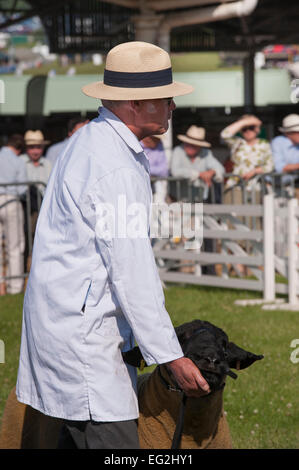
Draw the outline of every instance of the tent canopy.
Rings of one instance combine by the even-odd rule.
[[[0,0],[0,12],[3,20],[0,26],[0,30],[18,21],[13,13],[18,13],[23,19],[38,15],[41,19],[48,36],[51,51],[59,53],[68,52],[83,52],[94,51],[105,53],[113,46],[124,41],[134,40],[135,36],[132,15],[138,14],[139,10],[134,8],[137,0],[60,0]],[[299,44],[299,17],[298,0],[289,0],[285,2],[278,0],[259,0],[258,5],[250,16],[243,18],[236,18],[200,25],[179,27],[171,30],[171,51],[175,52],[198,51],[240,50],[245,51],[249,49],[258,50],[268,44]],[[196,7],[196,2],[181,0],[180,8],[173,9],[180,0],[147,0],[148,4],[155,9],[155,4],[160,6],[159,10],[153,13],[167,15],[175,11],[183,14]],[[219,4],[220,0],[202,0],[201,4],[215,5]]]

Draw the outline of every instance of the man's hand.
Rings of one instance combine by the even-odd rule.
[[[215,174],[215,171],[213,170],[206,170],[208,171],[201,172],[199,175],[200,178],[210,187],[212,183],[212,180]]]
[[[183,390],[188,397],[200,397],[211,392],[208,384],[201,374],[199,370],[193,362],[189,358],[183,357],[176,360],[170,362],[166,364],[167,368],[171,371],[174,376],[178,386]]]

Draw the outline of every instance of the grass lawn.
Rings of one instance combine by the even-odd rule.
[[[253,449],[299,449],[299,396],[298,391],[299,363],[294,364],[289,357],[294,350],[291,346],[291,341],[299,337],[299,312],[277,311],[265,311],[257,306],[242,307],[234,305],[234,300],[245,298],[260,298],[258,293],[233,290],[191,286],[183,287],[169,286],[165,291],[166,305],[175,326],[194,319],[208,320],[226,331],[230,340],[242,347],[257,354],[262,354],[266,357],[245,370],[237,372],[239,377],[235,380],[228,377],[224,394],[227,417],[230,426],[234,448]],[[21,326],[22,295],[0,297],[0,338],[5,342],[5,363],[0,365],[0,416],[2,416],[5,401],[16,380]]]

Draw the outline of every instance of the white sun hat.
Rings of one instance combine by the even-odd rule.
[[[299,115],[297,114],[290,114],[285,117],[282,122],[282,127],[279,128],[280,131],[284,133],[293,132],[299,132]]]
[[[206,141],[205,138],[206,133],[205,129],[201,127],[197,127],[196,125],[192,125],[187,131],[185,135],[180,134],[176,136],[180,141],[194,145],[201,147],[205,147],[207,148],[211,147],[211,144]]]

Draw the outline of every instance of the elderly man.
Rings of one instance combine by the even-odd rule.
[[[209,194],[209,190],[213,181],[218,182],[223,182],[224,168],[220,162],[215,158],[210,149],[211,145],[205,138],[205,129],[194,125],[192,125],[187,131],[185,135],[180,134],[176,137],[183,143],[174,149],[171,161],[171,172],[173,177],[184,178],[188,178],[192,181],[194,186],[201,187],[203,188],[203,199],[206,200]]]
[[[285,207],[286,201],[286,194],[299,198],[298,180],[296,181],[299,169],[299,114],[289,114],[282,120],[282,126],[278,128],[282,134],[274,138],[271,143],[272,150],[275,169],[276,173],[285,173],[278,182],[278,184],[275,189],[276,191],[275,206],[278,208]],[[277,212],[275,219],[276,238],[275,243],[275,249],[277,254],[281,257],[286,256],[287,250],[286,239],[287,241],[287,233],[284,221]]]
[[[25,163],[28,182],[32,183],[29,188],[30,200],[30,207],[28,203],[27,197],[22,200],[24,210],[25,220],[24,228],[26,236],[25,241],[24,264],[24,268],[27,273],[30,269],[30,264],[31,260],[29,247],[30,247],[29,239],[33,242],[38,214],[47,183],[51,174],[52,166],[51,162],[46,159],[43,155],[45,147],[50,142],[46,140],[45,141],[43,133],[39,130],[34,131],[28,130],[24,135],[26,153],[21,156],[21,157]],[[30,216],[30,229],[28,225],[28,215]],[[30,208],[30,214],[28,213]]]
[[[31,270],[24,301],[24,315],[17,392],[18,399],[48,415],[65,419],[65,425],[59,446],[73,445],[79,448],[138,448],[137,424],[138,408],[136,385],[136,369],[125,364],[121,353],[132,348],[136,339],[147,364],[166,363],[182,389],[189,395],[200,395],[208,391],[208,385],[192,362],[184,357],[168,314],[164,305],[164,297],[148,235],[151,198],[149,164],[139,141],[150,135],[164,133],[175,106],[172,97],[192,92],[192,87],[172,81],[171,65],[169,55],[161,49],[149,43],[129,42],[117,46],[108,53],[103,81],[83,86],[84,94],[102,100],[99,117],[80,129],[71,137],[66,150],[53,169],[38,220]],[[146,216],[139,219],[141,234],[134,232],[135,220],[134,215],[138,206]]]
[[[22,135],[14,134],[8,138],[7,144],[0,150],[0,255],[0,295],[4,295],[5,293],[14,294],[22,292],[24,279],[23,261],[24,247],[23,214],[22,207],[18,197],[26,191],[26,185],[13,185],[13,183],[23,183],[27,180],[25,164],[19,157],[24,147],[24,140]],[[6,285],[3,278],[4,254],[2,251],[2,237],[4,235],[5,239],[4,241],[8,265],[6,275],[8,278]]]
[[[26,154],[22,156],[26,164],[27,173],[28,181],[33,182],[39,182],[44,183],[38,185],[39,190],[43,196],[45,191],[45,187],[47,183],[52,169],[52,165],[43,155],[45,147],[50,142],[46,140],[45,141],[43,133],[39,130],[34,131],[28,130],[25,134],[24,138],[26,147]]]
[[[195,195],[199,187],[203,190],[202,199],[206,202],[210,202],[211,198],[210,189],[213,182],[220,183],[223,181],[224,169],[223,165],[215,158],[211,150],[211,144],[206,141],[206,132],[204,128],[192,125],[185,134],[180,134],[176,137],[183,143],[174,149],[171,162],[171,170],[172,176],[180,178],[189,178],[192,183]],[[214,248],[212,239],[204,239],[203,242],[204,251],[208,252],[212,252]],[[214,275],[216,274],[214,265],[202,266],[202,274],[207,274]],[[217,194],[218,198],[215,202],[220,202],[221,190],[218,184],[218,189],[215,185],[213,189],[217,188],[219,195],[215,191],[214,194]]]
[[[275,171],[279,173],[291,173],[299,170],[299,114],[290,114],[283,119],[282,125],[279,129],[282,135],[275,137],[271,142]],[[289,182],[294,178],[289,176],[282,177],[285,184]],[[299,191],[297,190],[297,198],[299,195]]]

